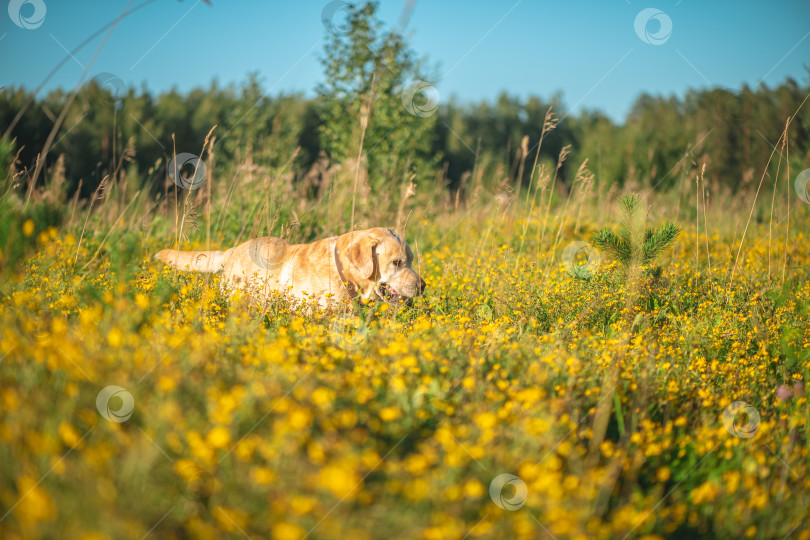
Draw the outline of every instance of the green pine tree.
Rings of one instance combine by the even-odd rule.
[[[640,198],[636,193],[619,197],[624,215],[618,234],[606,227],[597,231],[592,235],[591,243],[613,256],[624,266],[628,269],[641,265],[647,267],[646,273],[656,278],[661,275],[661,267],[656,265],[651,266],[658,257],[675,242],[680,232],[679,228],[673,223],[669,221],[655,229],[645,228],[646,214],[640,207]]]

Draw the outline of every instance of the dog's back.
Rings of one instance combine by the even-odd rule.
[[[223,251],[183,251],[168,249],[158,252],[154,257],[178,270],[188,270],[211,273],[219,272],[223,270],[231,250]]]

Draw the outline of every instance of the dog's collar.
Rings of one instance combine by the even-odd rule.
[[[358,293],[354,284],[348,281],[346,278],[343,270],[343,266],[340,260],[337,247],[337,236],[333,240],[334,245],[333,249],[335,264],[339,279],[349,296],[350,300],[354,300]]]

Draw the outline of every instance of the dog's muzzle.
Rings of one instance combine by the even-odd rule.
[[[426,282],[420,277],[417,285],[403,290],[398,290],[388,283],[384,282],[380,282],[376,285],[375,290],[376,294],[382,299],[390,303],[404,303],[424,293],[426,286]]]

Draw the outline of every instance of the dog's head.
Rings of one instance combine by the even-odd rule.
[[[413,253],[407,243],[391,230],[382,227],[354,232],[343,236],[346,237],[344,252],[349,263],[346,267],[347,272],[360,287],[364,298],[376,297],[389,302],[404,302],[422,294],[426,286],[425,281],[412,269]]]

